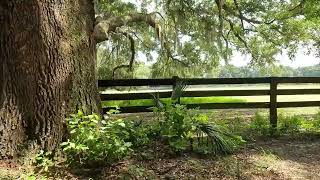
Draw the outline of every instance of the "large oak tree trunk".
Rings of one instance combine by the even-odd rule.
[[[67,115],[81,109],[88,113],[97,112],[98,96],[95,75],[95,43],[91,35],[94,27],[94,6],[92,0],[0,0],[0,7],[0,158],[10,158],[16,156],[19,151],[26,143],[35,142],[42,148],[49,150],[54,150],[61,141],[64,134],[64,120]]]

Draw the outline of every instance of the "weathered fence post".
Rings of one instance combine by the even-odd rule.
[[[270,78],[270,111],[269,109],[270,117],[270,122],[272,130],[273,132],[277,127],[277,118],[278,120],[277,113],[277,82],[275,78],[271,77]]]
[[[172,76],[173,82],[173,87],[172,85],[173,91],[174,92],[179,80],[179,77],[177,76]],[[180,104],[180,98],[179,96],[176,102],[178,104]]]

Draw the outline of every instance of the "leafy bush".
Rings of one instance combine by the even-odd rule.
[[[190,145],[190,141],[192,140],[193,136],[196,132],[196,119],[184,106],[178,105],[168,105],[163,109],[155,109],[156,114],[158,119],[154,125],[153,131],[158,133],[161,137],[167,141],[172,148],[177,151],[186,150]]]
[[[244,141],[238,136],[234,136],[230,134],[224,129],[218,126],[209,123],[206,115],[198,114],[193,110],[188,110],[185,106],[177,104],[186,86],[183,82],[176,85],[171,97],[171,101],[164,105],[157,96],[154,95],[154,101],[156,105],[154,112],[156,116],[156,120],[146,125],[141,125],[141,122],[133,121],[125,121],[121,119],[114,121],[105,121],[95,114],[86,116],[80,111],[67,119],[67,126],[70,133],[70,137],[67,142],[63,142],[61,145],[70,165],[94,166],[98,166],[110,163],[125,157],[132,151],[132,148],[143,146],[149,143],[151,139],[161,139],[171,147],[175,152],[184,151],[188,149],[193,150],[195,146],[199,152],[206,153],[212,152],[216,154],[221,153],[225,154],[233,151],[236,146]]]
[[[157,118],[152,128],[153,135],[158,135],[162,139],[169,144],[172,149],[177,152],[187,150],[187,149],[194,150],[204,153],[224,153],[222,154],[230,153],[238,144],[243,142],[242,138],[238,136],[234,136],[226,132],[226,130],[219,127],[208,122],[208,117],[202,114],[198,114],[195,110],[188,110],[185,106],[177,104],[182,96],[186,87],[186,83],[179,81],[176,85],[171,96],[171,101],[164,104],[157,95],[153,95],[155,107],[154,108],[154,112]],[[197,149],[193,149],[195,145]]]
[[[109,121],[101,120],[99,116],[94,114],[86,116],[80,111],[78,113],[70,116],[72,117],[67,119],[67,126],[71,135],[67,142],[63,142],[61,145],[65,154],[66,154],[68,163],[72,165],[98,166],[103,164],[107,164],[120,159],[126,156],[131,152],[131,147],[133,143],[126,141],[130,136],[130,132],[127,131],[126,124],[122,119],[115,121]]]
[[[213,153],[215,154],[222,153],[224,154],[232,152],[237,145],[243,141],[240,137],[232,135],[226,132],[226,130],[218,126],[208,123],[208,117],[202,114],[195,113],[195,110],[188,110],[185,106],[176,104],[167,104],[161,108],[155,108],[154,111],[158,120],[154,121],[159,124],[153,126],[153,132],[157,132],[161,139],[168,143],[173,150],[177,152],[181,151],[190,150],[195,150],[202,153]]]
[[[126,120],[124,121],[125,125],[125,131],[127,134],[125,141],[127,142],[131,142],[133,148],[140,147],[146,145],[150,142],[148,135],[150,132],[150,130],[148,126],[145,125],[140,121]]]

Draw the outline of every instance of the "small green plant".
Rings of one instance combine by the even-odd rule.
[[[320,110],[316,115],[313,122],[313,127],[317,129],[320,129]]]
[[[298,132],[302,123],[305,120],[301,117],[296,115],[297,116],[291,116],[293,117],[287,116],[283,116],[285,115],[280,114],[278,118],[279,120],[279,128],[280,132],[285,133],[291,133]]]
[[[244,118],[239,115],[233,119],[225,120],[221,120],[221,123],[224,123],[223,127],[227,128],[232,133],[238,135],[243,135],[245,131],[247,131],[248,130],[250,125],[248,124]]]
[[[39,167],[39,172],[48,172],[50,168],[54,167],[55,165],[52,152],[44,152],[42,149],[37,155],[36,153],[35,160],[35,164],[38,169]]]
[[[269,123],[268,117],[264,117],[264,116],[257,112],[254,117],[249,126],[249,130],[252,132],[250,133],[255,135],[253,136],[266,136],[270,135],[270,121]]]
[[[150,140],[148,136],[149,132],[150,134],[150,129],[144,124],[140,121],[129,120],[124,120],[125,126],[124,128],[126,130],[123,132],[127,133],[126,139],[125,140],[132,143],[132,147],[135,148],[143,146],[149,144]]]
[[[132,142],[126,141],[129,137],[130,132],[127,131],[126,124],[121,118],[115,121],[108,121],[102,120],[99,116],[94,114],[86,116],[80,111],[76,114],[70,116],[72,117],[67,119],[67,126],[69,130],[70,134],[70,138],[65,142],[61,144],[64,153],[66,154],[68,163],[71,165],[82,166],[97,166],[110,163],[125,157],[131,152]]]
[[[23,180],[37,180],[37,176],[33,174],[23,174],[19,177]],[[45,178],[44,178],[40,180],[45,180]]]

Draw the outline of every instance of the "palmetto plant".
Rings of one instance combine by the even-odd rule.
[[[187,86],[185,82],[181,81],[178,81],[174,87],[171,95],[171,100],[175,103],[179,101],[180,97],[182,97],[183,94]]]
[[[192,150],[199,150],[205,153],[222,154],[226,154],[231,153],[238,144],[242,142],[242,139],[229,133],[223,128],[213,124],[208,121],[208,117],[193,110],[187,110],[186,106],[181,105],[177,104],[185,89],[186,85],[184,82],[180,81],[173,90],[171,97],[171,102],[166,104],[161,101],[158,95],[153,95],[154,100],[155,104],[155,110],[159,123],[160,132],[160,136],[164,137],[169,144],[173,149],[178,151],[182,150],[186,150],[188,148]]]
[[[207,140],[206,145],[207,143],[208,148],[212,148],[209,151],[211,150],[212,153],[217,154],[227,154],[231,153],[238,144],[238,143],[242,141],[243,140],[239,137],[238,137],[226,132],[226,130],[221,129],[221,127],[212,124],[204,123],[200,123],[197,127],[200,133],[197,134],[198,144],[199,146],[203,145],[200,143],[204,141],[199,138],[203,138],[206,136]],[[205,136],[202,136],[201,134],[202,132]]]
[[[187,86],[183,81],[178,81],[174,87],[171,96],[171,103],[177,103],[179,100],[181,96],[182,98],[183,93]],[[160,100],[159,93],[154,93],[150,95],[154,96],[153,97],[154,102],[154,106],[159,109],[163,109],[165,107],[164,103]]]

